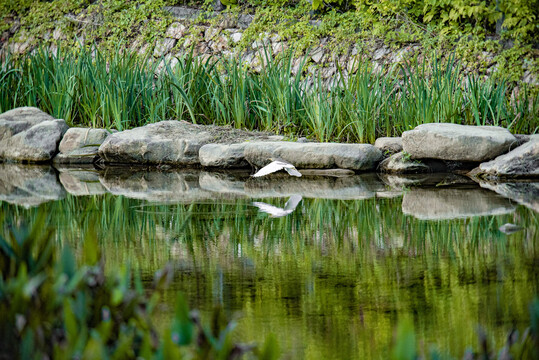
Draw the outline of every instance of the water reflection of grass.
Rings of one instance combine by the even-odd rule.
[[[58,228],[58,239],[65,239],[81,251],[82,234],[94,227],[105,253],[109,273],[128,261],[148,275],[171,260],[177,273],[174,289],[183,289],[189,296],[193,305],[206,311],[219,301],[227,311],[241,310],[243,314],[239,330],[242,338],[260,339],[270,332],[281,333],[282,346],[296,353],[297,357],[313,354],[319,357],[328,357],[337,348],[343,354],[358,354],[369,357],[379,357],[389,345],[397,318],[407,314],[413,317],[418,337],[426,342],[437,342],[443,350],[460,353],[475,339],[475,325],[484,324],[495,341],[503,341],[509,324],[523,327],[527,318],[527,305],[538,291],[536,265],[538,257],[537,242],[534,236],[539,226],[539,218],[536,213],[519,206],[513,214],[456,220],[426,221],[403,215],[400,210],[401,199],[372,199],[361,201],[337,201],[304,199],[292,215],[275,220],[258,214],[248,201],[242,200],[235,203],[160,205],[143,204],[136,200],[105,195],[92,197],[68,197],[63,201],[42,205],[48,215],[48,223]],[[25,210],[2,203],[0,210],[14,220],[34,217],[37,210]],[[504,222],[517,222],[527,230],[508,237],[497,230]],[[281,206],[283,199],[263,200]],[[174,301],[172,293],[163,296]]]

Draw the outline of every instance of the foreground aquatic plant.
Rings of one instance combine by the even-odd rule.
[[[41,216],[31,229],[24,226],[17,228],[8,226],[5,237],[0,237],[0,358],[40,359],[46,358],[65,359],[79,358],[92,359],[156,359],[185,358],[206,359],[210,358],[229,359],[237,358],[248,352],[259,359],[273,359],[279,356],[278,346],[270,336],[262,348],[233,342],[230,335],[236,323],[228,322],[219,308],[214,311],[210,326],[203,325],[197,312],[189,312],[186,300],[180,293],[177,298],[175,313],[170,325],[160,334],[152,318],[159,303],[159,294],[155,290],[149,298],[145,295],[140,276],[128,267],[122,269],[114,277],[105,277],[104,267],[95,236],[86,236],[80,267],[69,247],[65,246],[58,257],[51,230],[42,231],[45,217]],[[171,268],[166,268],[156,274],[154,281],[155,289],[163,289],[172,277]]]

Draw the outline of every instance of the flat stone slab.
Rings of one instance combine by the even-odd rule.
[[[493,178],[493,177],[502,178],[539,178],[539,140],[532,140],[520,146],[506,154],[499,156],[491,161],[480,164],[479,169],[479,176]]]
[[[93,163],[99,159],[98,151],[99,147],[110,134],[107,130],[103,129],[81,128],[75,127],[67,130],[59,145],[59,152],[53,160],[55,163],[70,164],[89,164]]]
[[[56,154],[58,145],[64,133],[67,131],[68,127],[64,120],[56,119],[36,108],[28,107],[24,107],[11,110],[0,115],[0,160],[19,162],[44,162],[48,161]]]
[[[40,204],[61,199],[65,197],[65,190],[58,181],[54,170],[51,166],[45,165],[27,165],[4,163],[0,165],[0,200],[27,208],[39,206]]]
[[[515,210],[515,205],[509,200],[493,192],[474,187],[475,188],[413,188],[404,193],[402,204],[402,210],[404,214],[411,215],[422,220],[434,220],[464,218],[479,216],[484,216],[499,215],[511,213]]]
[[[250,143],[246,142],[242,143],[226,144],[207,144],[202,146],[199,151],[199,156],[200,164],[205,167],[232,168],[240,168],[251,167],[245,158],[244,153],[246,146]],[[283,140],[282,136],[275,135],[268,137],[268,140]]]
[[[245,148],[245,158],[251,164],[257,167],[262,167],[266,165],[270,162],[269,158],[279,158],[292,164],[299,169],[305,168],[310,169],[327,169],[336,168],[349,169],[357,171],[366,171],[375,169],[379,162],[383,157],[382,151],[369,144],[348,144],[326,143],[306,143],[284,142],[255,142],[248,144]]]
[[[414,130],[404,132],[402,136],[403,142],[403,151],[409,154],[414,159],[422,159],[426,158],[446,160],[478,162],[483,162],[494,158],[510,150],[511,146],[517,143],[517,139],[506,129],[500,127],[490,126],[472,126],[444,123],[432,123],[417,126]]]
[[[204,144],[223,144],[241,142],[249,140],[259,140],[268,139],[270,135],[263,133],[239,130],[227,127],[195,125],[184,121],[171,120],[147,125],[142,127],[111,134],[99,148],[99,156],[107,163],[130,164],[169,164],[173,166],[193,166],[200,165],[199,151]]]

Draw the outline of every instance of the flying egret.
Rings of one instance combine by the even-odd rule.
[[[523,226],[522,228],[521,226],[509,223],[507,223],[501,226],[500,226],[499,230],[504,233],[508,235],[512,234],[519,231],[523,230]]]
[[[295,166],[281,159],[269,159],[273,161],[262,168],[251,177],[259,177],[264,176],[283,169],[289,174],[293,176],[300,177],[302,176],[300,172],[295,168]]]
[[[269,214],[271,218],[276,218],[283,217],[293,212],[301,201],[303,196],[299,195],[292,195],[286,203],[284,208],[280,208],[266,203],[260,202],[253,202],[252,205],[258,207],[260,211]]]

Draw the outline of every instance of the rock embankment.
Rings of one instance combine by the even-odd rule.
[[[182,167],[204,167],[221,169],[262,167],[269,163],[271,158],[278,158],[289,162],[311,175],[341,176],[353,172],[365,172],[377,170],[384,173],[397,174],[444,172],[465,173],[475,168],[469,175],[479,181],[509,178],[539,178],[539,136],[514,136],[505,129],[493,126],[468,126],[453,124],[424,124],[404,133],[402,138],[379,138],[374,145],[300,142],[284,141],[283,137],[260,132],[239,130],[228,127],[198,125],[176,120],[165,121],[119,132],[110,132],[103,129],[73,128],[69,129],[63,120],[56,119],[36,108],[25,107],[11,110],[0,115],[0,162],[25,162],[32,163],[51,162],[69,164],[84,164],[99,163],[107,167],[118,165],[138,165]]]
[[[19,162],[34,162],[34,163],[50,161],[57,152],[58,145],[64,134],[68,128],[64,120],[56,119],[36,108],[32,107],[23,107],[8,111],[0,115],[0,159],[9,160]]]

